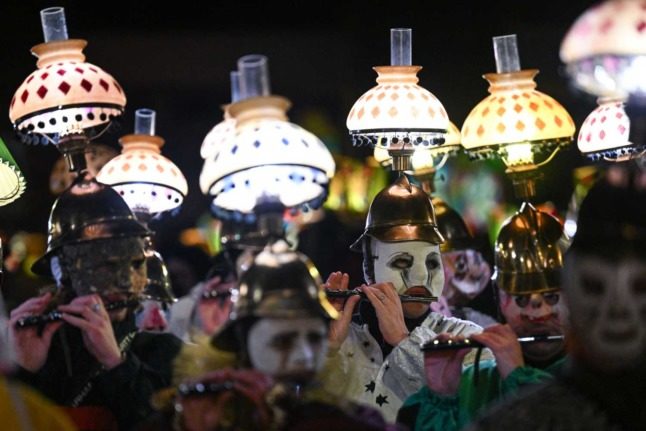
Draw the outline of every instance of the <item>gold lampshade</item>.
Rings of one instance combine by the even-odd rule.
[[[537,167],[537,156],[544,154],[549,156],[554,150],[570,144],[575,131],[574,121],[563,106],[551,97],[536,90],[534,78],[538,71],[534,69],[505,73],[491,73],[483,76],[490,84],[489,90],[490,95],[473,108],[463,124],[461,132],[463,148],[473,158],[500,157],[511,170],[531,170]]]

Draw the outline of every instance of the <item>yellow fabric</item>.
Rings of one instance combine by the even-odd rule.
[[[24,431],[28,430],[41,431],[71,431],[76,430],[68,417],[63,413],[53,404],[45,398],[34,391],[20,384],[8,382],[4,377],[0,377],[0,428],[7,430]],[[24,409],[29,428],[24,427],[20,416],[19,409],[16,404],[21,402]],[[13,400],[9,385],[15,389],[14,394],[19,395],[20,400]]]

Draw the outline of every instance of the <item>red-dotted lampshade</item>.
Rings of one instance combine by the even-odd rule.
[[[646,2],[642,0],[609,0],[591,7],[579,17],[568,31],[561,45],[560,54],[561,59],[567,66],[567,71],[576,86],[588,93],[602,97],[631,96],[646,97]]]
[[[40,138],[46,136],[54,143],[57,143],[59,136],[83,132],[91,135],[101,130],[98,126],[104,126],[122,113],[126,102],[126,97],[121,87],[112,76],[97,66],[86,62],[82,51],[87,41],[71,39],[44,43],[32,48],[32,53],[38,57],[38,69],[30,74],[19,87],[10,103],[9,118],[24,141],[35,143],[39,142],[46,143],[50,140]]]
[[[624,101],[616,99],[599,99],[599,105],[585,120],[580,129],[578,137],[578,147],[582,154],[593,160],[623,161],[633,157],[644,149],[644,145],[636,146],[630,141],[630,120],[625,111]]]
[[[188,191],[187,181],[182,173],[172,161],[162,155],[160,149],[165,142],[161,137],[147,134],[133,134],[121,137],[122,153],[105,164],[97,176],[98,181],[111,185],[122,197],[135,213],[156,214],[176,208],[181,204]],[[151,132],[154,133],[154,125]]]

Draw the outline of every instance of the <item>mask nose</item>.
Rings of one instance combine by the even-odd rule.
[[[300,334],[295,343],[293,352],[291,356],[291,363],[294,368],[309,369],[313,368],[314,362],[314,352],[311,345],[307,340],[304,334]]]
[[[158,306],[153,306],[149,311],[143,325],[145,330],[163,330],[167,327],[167,323],[166,319],[164,315]]]

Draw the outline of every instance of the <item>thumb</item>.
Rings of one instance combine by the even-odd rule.
[[[44,341],[48,343],[50,342],[55,332],[61,327],[64,322],[60,321],[62,322],[57,322],[46,325],[42,335],[43,342]]]

